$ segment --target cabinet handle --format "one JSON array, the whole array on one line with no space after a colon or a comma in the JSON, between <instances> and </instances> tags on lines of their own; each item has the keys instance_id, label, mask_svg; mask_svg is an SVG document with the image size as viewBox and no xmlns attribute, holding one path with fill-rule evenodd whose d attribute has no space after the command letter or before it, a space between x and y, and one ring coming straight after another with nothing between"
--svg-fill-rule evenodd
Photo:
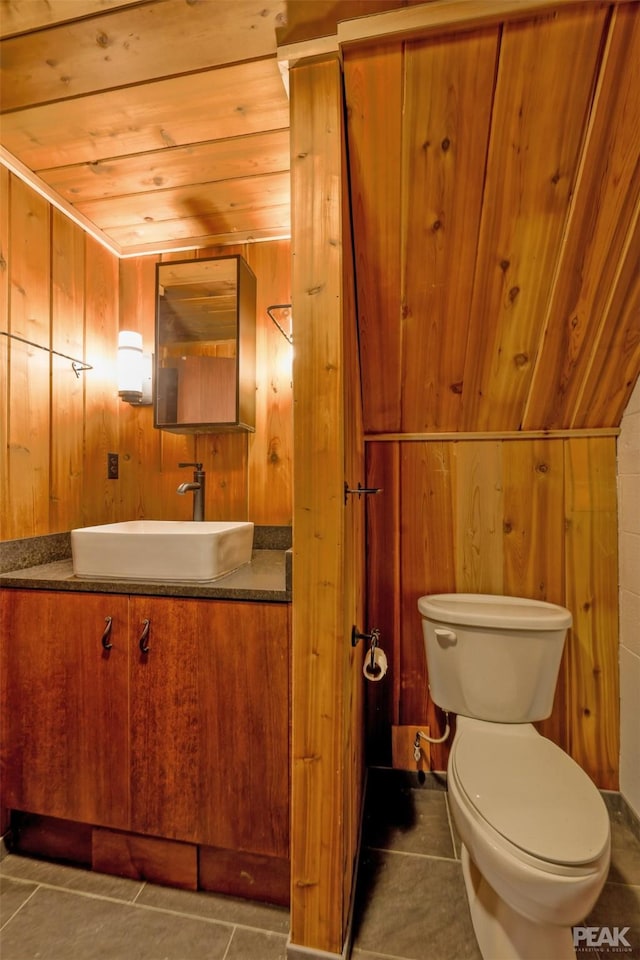
<instances>
[{"instance_id":1,"label":"cabinet handle","mask_svg":"<svg viewBox=\"0 0 640 960\"><path fill-rule=\"evenodd\" d=\"M107 651L111 649L113 645L110 641L110 637L112 628L112 617L108 616L105 619L105 623L106 625L101 639L101 643L104 650Z\"/></svg>"},{"instance_id":2,"label":"cabinet handle","mask_svg":"<svg viewBox=\"0 0 640 960\"><path fill-rule=\"evenodd\" d=\"M147 654L150 648L147 642L150 630L150 624L151 622L148 618L143 621L143 630L139 642L139 648L143 654Z\"/></svg>"}]
</instances>

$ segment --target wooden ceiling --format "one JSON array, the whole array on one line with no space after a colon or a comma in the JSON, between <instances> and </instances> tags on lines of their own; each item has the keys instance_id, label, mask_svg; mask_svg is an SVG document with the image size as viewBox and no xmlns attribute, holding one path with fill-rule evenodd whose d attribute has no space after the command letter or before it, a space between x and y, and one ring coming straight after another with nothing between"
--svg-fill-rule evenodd
<instances>
[{"instance_id":1,"label":"wooden ceiling","mask_svg":"<svg viewBox=\"0 0 640 960\"><path fill-rule=\"evenodd\" d=\"M0 33L2 71L0 135L4 161L18 173L22 172L122 255L289 236L289 107L287 93L276 57L276 29L284 25L286 0L58 0L3 0Z\"/></svg>"}]
</instances>

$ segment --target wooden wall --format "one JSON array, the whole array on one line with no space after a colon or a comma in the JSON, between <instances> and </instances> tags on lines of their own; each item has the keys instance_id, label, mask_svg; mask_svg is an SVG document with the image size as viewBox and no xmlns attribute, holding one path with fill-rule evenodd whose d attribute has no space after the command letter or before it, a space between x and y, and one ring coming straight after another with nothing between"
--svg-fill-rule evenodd
<instances>
[{"instance_id":1,"label":"wooden wall","mask_svg":"<svg viewBox=\"0 0 640 960\"><path fill-rule=\"evenodd\" d=\"M259 524L290 524L292 519L292 440L291 347L266 315L267 305L291 302L289 244L288 240L200 250L198 256L241 253L257 275L257 418L255 434L176 435L153 429L152 407L135 408L118 400L115 373L118 328L142 331L145 350L153 350L155 257L142 257L120 261L13 175L0 166L2 193L2 260L0 269L2 313L1 329L91 364L93 368L76 378L69 361L0 335L0 539L5 540L59 532L78 526L133 518L190 519L192 499L176 495L177 484L191 476L177 468L178 461L202 460L208 476L206 514L209 519L250 519ZM107 480L107 452L119 453L119 480Z\"/></svg>"},{"instance_id":2,"label":"wooden wall","mask_svg":"<svg viewBox=\"0 0 640 960\"><path fill-rule=\"evenodd\" d=\"M543 599L565 606L573 612L573 627L568 635L552 716L539 725L542 732L566 749L603 789L617 789L619 748L616 455L614 437L569 437L564 439L462 440L367 443L368 483L384 489L368 506L368 577L369 623L380 627L390 662L389 684L368 685L370 762L389 763L391 724L428 724L437 737L444 729L444 717L430 699L418 599L421 595L442 592L485 592ZM446 769L449 744L431 747L432 769Z\"/></svg>"},{"instance_id":3,"label":"wooden wall","mask_svg":"<svg viewBox=\"0 0 640 960\"><path fill-rule=\"evenodd\" d=\"M353 42L344 48L344 61L368 481L385 492L368 503L368 623L379 626L392 661L388 684L369 685L369 759L390 762L390 725L427 723L440 730L443 722L430 700L417 597L433 591L483 591L543 598L568 605L574 617L552 717L542 727L574 756L602 787L617 787L618 754L615 433L640 369L640 4L593 3L470 24L428 27L429 4L422 32ZM447 747L432 751L434 769L446 767Z\"/></svg>"},{"instance_id":4,"label":"wooden wall","mask_svg":"<svg viewBox=\"0 0 640 960\"><path fill-rule=\"evenodd\" d=\"M364 779L363 648L351 646L352 626L363 629L364 601L364 502L358 497L345 498L345 479L353 486L364 479L364 456L349 204L348 200L341 73L337 57L296 65L291 72L292 144L293 297L296 320L296 348L294 368L295 427L294 599L292 619L292 662L291 943L338 956L342 951L354 891Z\"/></svg>"}]
</instances>

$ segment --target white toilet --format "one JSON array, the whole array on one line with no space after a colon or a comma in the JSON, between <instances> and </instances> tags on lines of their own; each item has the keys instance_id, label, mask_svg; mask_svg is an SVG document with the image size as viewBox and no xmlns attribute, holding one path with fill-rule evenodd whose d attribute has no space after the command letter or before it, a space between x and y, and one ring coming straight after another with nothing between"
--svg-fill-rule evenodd
<instances>
[{"instance_id":1,"label":"white toilet","mask_svg":"<svg viewBox=\"0 0 640 960\"><path fill-rule=\"evenodd\" d=\"M447 771L450 806L462 843L462 867L474 929L483 960L571 960L576 957L571 927L581 923L594 905L605 883L610 859L610 824L604 801L590 778L563 750L537 732L531 723L550 716L566 632L572 620L570 611L550 603L518 598L476 594L440 594L419 598L432 700L442 709L458 715Z\"/></svg>"}]
</instances>

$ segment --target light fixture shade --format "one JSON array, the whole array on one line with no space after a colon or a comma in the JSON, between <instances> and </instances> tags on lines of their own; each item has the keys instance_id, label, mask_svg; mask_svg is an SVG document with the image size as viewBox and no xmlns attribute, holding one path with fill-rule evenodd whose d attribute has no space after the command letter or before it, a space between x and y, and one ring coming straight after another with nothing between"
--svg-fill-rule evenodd
<instances>
[{"instance_id":1,"label":"light fixture shade","mask_svg":"<svg viewBox=\"0 0 640 960\"><path fill-rule=\"evenodd\" d=\"M118 337L118 362L117 367L119 396L125 401L131 403L141 403L143 391L143 363L142 334L131 331L120 331Z\"/></svg>"}]
</instances>

